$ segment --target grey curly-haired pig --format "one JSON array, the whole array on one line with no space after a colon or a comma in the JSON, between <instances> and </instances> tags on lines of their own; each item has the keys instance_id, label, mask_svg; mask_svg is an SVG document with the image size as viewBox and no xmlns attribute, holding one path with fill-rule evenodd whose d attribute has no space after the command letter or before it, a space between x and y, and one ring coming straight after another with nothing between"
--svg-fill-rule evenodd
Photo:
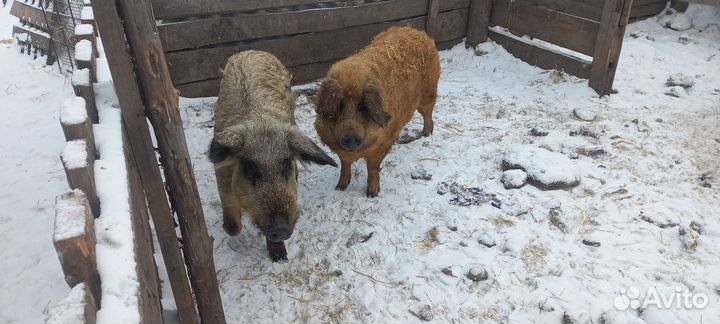
<instances>
[{"instance_id":1,"label":"grey curly-haired pig","mask_svg":"<svg viewBox=\"0 0 720 324\"><path fill-rule=\"evenodd\" d=\"M287 260L284 242L291 236L300 213L297 201L298 189L296 160L308 161L323 165L337 166L334 160L296 127L294 113L296 97L290 89L290 74L278 59L269 53L258 51L246 51L231 56L226 65L215 110L214 136L209 149L209 156L215 167L215 171L223 212L223 228L230 235L237 235L242 229L242 212L247 211L252 221L266 237L267 247L272 261Z\"/></svg>"}]
</instances>

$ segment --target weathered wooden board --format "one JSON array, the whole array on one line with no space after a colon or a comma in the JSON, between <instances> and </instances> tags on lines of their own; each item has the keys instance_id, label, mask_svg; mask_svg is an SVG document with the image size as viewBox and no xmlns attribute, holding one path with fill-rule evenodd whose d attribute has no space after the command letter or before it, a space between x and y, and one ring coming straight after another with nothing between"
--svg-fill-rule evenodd
<instances>
[{"instance_id":1,"label":"weathered wooden board","mask_svg":"<svg viewBox=\"0 0 720 324\"><path fill-rule=\"evenodd\" d=\"M521 2L509 0L495 0L492 10L491 19L491 25L497 25L508 28L515 34L531 36L587 55L592 55L596 36L599 26L598 22L569 15Z\"/></svg>"},{"instance_id":2,"label":"weathered wooden board","mask_svg":"<svg viewBox=\"0 0 720 324\"><path fill-rule=\"evenodd\" d=\"M165 0L152 0L153 12L156 19L173 19L185 17L204 16L261 10L280 8L297 9L304 9L303 6L326 7L334 5L339 2L336 0L246 0L238 1L216 0L203 0L187 1ZM443 4L441 8L457 8L468 7L469 0L442 0ZM427 0L421 0L417 2L425 2L427 5Z\"/></svg>"},{"instance_id":3,"label":"weathered wooden board","mask_svg":"<svg viewBox=\"0 0 720 324\"><path fill-rule=\"evenodd\" d=\"M123 147L128 180L129 202L134 244L134 252L136 260L136 270L139 286L138 292L140 317L142 323L163 323L163 310L161 302L162 293L153 251L153 239L149 222L148 210L138 168L128 139L126 127L122 127Z\"/></svg>"},{"instance_id":4,"label":"weathered wooden board","mask_svg":"<svg viewBox=\"0 0 720 324\"><path fill-rule=\"evenodd\" d=\"M667 6L667 2L663 1L664 2L656 2L648 4L642 5L637 5L634 3L632 8L630 12L630 19L642 18L644 17L653 16L658 14L662 12Z\"/></svg>"},{"instance_id":5,"label":"weathered wooden board","mask_svg":"<svg viewBox=\"0 0 720 324\"><path fill-rule=\"evenodd\" d=\"M22 26L14 25L13 28L13 36L19 39L19 42L26 44L29 43L34 46L44 51L48 51L50 48L50 38L46 35L41 34L36 31L38 30L30 29ZM19 36L26 33L27 37L21 37Z\"/></svg>"},{"instance_id":6,"label":"weathered wooden board","mask_svg":"<svg viewBox=\"0 0 720 324\"><path fill-rule=\"evenodd\" d=\"M45 17L41 8L33 6L27 3L20 1L13 1L12 8L11 6L10 14L18 18L22 21L28 22L36 26L40 27L44 29L48 29L49 27L46 22ZM52 21L50 16L51 12L47 12L47 22Z\"/></svg>"},{"instance_id":7,"label":"weathered wooden board","mask_svg":"<svg viewBox=\"0 0 720 324\"><path fill-rule=\"evenodd\" d=\"M349 27L423 16L427 14L428 6L428 0L392 0L359 6L281 13L255 14L197 20L159 25L158 29L164 50L168 52L185 49L203 47L215 44L228 43L245 40L325 31ZM440 4L440 11L467 8L463 7L456 8L449 7L448 3Z\"/></svg>"},{"instance_id":8,"label":"weathered wooden board","mask_svg":"<svg viewBox=\"0 0 720 324\"><path fill-rule=\"evenodd\" d=\"M220 69L223 68L228 58L235 53L251 49L266 51L275 55L288 67L332 60L347 57L369 43L374 36L392 26L409 26L420 29L425 27L425 16L396 22L379 23L317 33L311 33L285 38L263 40L246 44L228 47L211 48L168 53L167 58L173 82L177 85L213 78L221 77ZM441 42L463 37L465 33L467 20L467 9L463 9L440 13L437 20L437 41Z\"/></svg>"},{"instance_id":9,"label":"weathered wooden board","mask_svg":"<svg viewBox=\"0 0 720 324\"><path fill-rule=\"evenodd\" d=\"M532 65L545 69L561 69L570 74L583 78L589 78L591 66L585 62L582 62L571 57L557 53L519 41L491 30L489 30L489 37L499 44L516 57Z\"/></svg>"},{"instance_id":10,"label":"weathered wooden board","mask_svg":"<svg viewBox=\"0 0 720 324\"><path fill-rule=\"evenodd\" d=\"M466 46L473 47L477 46L481 42L485 42L487 39L487 31L488 29L492 6L492 0L472 0L469 14L467 30Z\"/></svg>"},{"instance_id":11,"label":"weathered wooden board","mask_svg":"<svg viewBox=\"0 0 720 324\"><path fill-rule=\"evenodd\" d=\"M595 50L589 83L589 86L595 90L600 95L609 95L612 91L612 86L622 46L625 31L629 18L633 0L605 0L601 22L601 26L596 41Z\"/></svg>"},{"instance_id":12,"label":"weathered wooden board","mask_svg":"<svg viewBox=\"0 0 720 324\"><path fill-rule=\"evenodd\" d=\"M543 7L552 10L587 19L596 21L600 21L601 15L602 1L589 1L567 0L515 0L515 3L523 3Z\"/></svg>"}]
</instances>

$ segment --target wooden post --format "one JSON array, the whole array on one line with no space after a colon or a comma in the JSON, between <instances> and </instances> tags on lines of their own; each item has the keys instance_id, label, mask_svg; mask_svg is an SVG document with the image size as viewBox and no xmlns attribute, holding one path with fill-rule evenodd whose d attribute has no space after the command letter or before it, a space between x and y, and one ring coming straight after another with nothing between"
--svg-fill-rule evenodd
<instances>
[{"instance_id":1,"label":"wooden post","mask_svg":"<svg viewBox=\"0 0 720 324\"><path fill-rule=\"evenodd\" d=\"M151 229L149 222L148 210L140 177L133 153L129 146L129 141L127 135L127 128L122 128L123 148L125 154L125 162L127 173L130 211L133 233L134 247L136 259L136 271L138 275L140 310L142 323L164 323L163 310L161 301L162 293L157 267L154 257L153 240ZM179 252L177 244L173 247Z\"/></svg>"},{"instance_id":2,"label":"wooden post","mask_svg":"<svg viewBox=\"0 0 720 324\"><path fill-rule=\"evenodd\" d=\"M94 14L92 8L89 4L85 4L85 6L81 9L80 20L81 20L81 24L89 24L93 25L93 29L95 37L99 36L98 35L97 26L94 19Z\"/></svg>"},{"instance_id":3,"label":"wooden post","mask_svg":"<svg viewBox=\"0 0 720 324\"><path fill-rule=\"evenodd\" d=\"M99 117L97 109L95 95L93 86L90 82L90 73L89 69L76 69L72 75L72 85L76 96L80 96L85 100L88 114L93 123L99 123Z\"/></svg>"},{"instance_id":4,"label":"wooden post","mask_svg":"<svg viewBox=\"0 0 720 324\"><path fill-rule=\"evenodd\" d=\"M437 35L438 23L439 8L440 0L430 0L428 6L428 10L427 14L425 30L430 37L434 39Z\"/></svg>"},{"instance_id":5,"label":"wooden post","mask_svg":"<svg viewBox=\"0 0 720 324\"><path fill-rule=\"evenodd\" d=\"M672 0L670 6L672 8L679 12L685 12L687 9L689 5L689 2L684 1L680 0Z\"/></svg>"},{"instance_id":6,"label":"wooden post","mask_svg":"<svg viewBox=\"0 0 720 324\"><path fill-rule=\"evenodd\" d=\"M92 123L88 115L85 100L81 97L74 97L64 100L61 106L60 119L61 125L66 141L85 139L88 146L88 151L92 159L97 159L98 157L97 151L95 147L95 143Z\"/></svg>"},{"instance_id":7,"label":"wooden post","mask_svg":"<svg viewBox=\"0 0 720 324\"><path fill-rule=\"evenodd\" d=\"M213 241L207 231L205 220L180 115L178 93L173 87L149 0L104 0L92 2L98 24L105 18L98 17L101 5L117 8L122 21L125 25L125 32L135 64L135 72L139 81L141 96L146 107L145 111L153 127L170 192L169 193L177 214L183 240L183 249L196 299L201 322L222 324L226 323L216 275L213 254Z\"/></svg>"},{"instance_id":8,"label":"wooden post","mask_svg":"<svg viewBox=\"0 0 720 324\"><path fill-rule=\"evenodd\" d=\"M96 38L94 28L92 24L79 24L75 26L75 36L77 41L83 40L87 40L91 42L92 46L92 55L96 58L100 56L97 49Z\"/></svg>"},{"instance_id":9,"label":"wooden post","mask_svg":"<svg viewBox=\"0 0 720 324\"><path fill-rule=\"evenodd\" d=\"M628 23L630 11L632 7L632 0L605 0L604 4L597 38L595 44L589 84L600 96L607 95L612 92L612 87L622 45L625 30Z\"/></svg>"},{"instance_id":10,"label":"wooden post","mask_svg":"<svg viewBox=\"0 0 720 324\"><path fill-rule=\"evenodd\" d=\"M55 209L55 221L53 239L54 246L58 254L66 281L71 288L81 283L86 283L94 298L93 306L100 307L101 295L100 279L97 268L95 249L96 243L94 225L94 220L88 200L83 190L75 189L56 198Z\"/></svg>"},{"instance_id":11,"label":"wooden post","mask_svg":"<svg viewBox=\"0 0 720 324\"><path fill-rule=\"evenodd\" d=\"M95 218L100 217L100 204L97 196L94 172L94 160L90 158L90 154L88 150L88 145L85 139L68 141L61 154L61 158L68 183L71 189L81 189L86 195Z\"/></svg>"},{"instance_id":12,"label":"wooden post","mask_svg":"<svg viewBox=\"0 0 720 324\"><path fill-rule=\"evenodd\" d=\"M86 283L79 283L64 297L48 309L48 316L45 323L64 323L87 324L96 324L97 309L96 302L91 292Z\"/></svg>"},{"instance_id":13,"label":"wooden post","mask_svg":"<svg viewBox=\"0 0 720 324\"><path fill-rule=\"evenodd\" d=\"M126 35L117 8L116 0L95 0L93 5L99 32L105 47L115 49L105 53L107 58L118 98L130 149L139 172L141 180L167 270L169 279L177 307L180 323L191 324L199 322L183 259L179 249L172 215L167 198L164 184L158 165L143 106L141 94L132 63L132 58L127 50ZM210 250L210 263L212 266L212 250ZM204 220L201 216L199 221L204 225ZM188 249L187 240L183 248ZM219 298L214 301L221 305Z\"/></svg>"},{"instance_id":14,"label":"wooden post","mask_svg":"<svg viewBox=\"0 0 720 324\"><path fill-rule=\"evenodd\" d=\"M488 29L490 20L492 5L492 0L471 0L471 5L468 17L466 44L466 47L476 47L479 43L487 41L488 36Z\"/></svg>"},{"instance_id":15,"label":"wooden post","mask_svg":"<svg viewBox=\"0 0 720 324\"><path fill-rule=\"evenodd\" d=\"M93 54L93 47L92 43L88 40L81 40L76 43L75 48L75 60L78 69L89 69L90 73L90 83L97 83L96 71L97 73L96 62L96 58Z\"/></svg>"}]
</instances>

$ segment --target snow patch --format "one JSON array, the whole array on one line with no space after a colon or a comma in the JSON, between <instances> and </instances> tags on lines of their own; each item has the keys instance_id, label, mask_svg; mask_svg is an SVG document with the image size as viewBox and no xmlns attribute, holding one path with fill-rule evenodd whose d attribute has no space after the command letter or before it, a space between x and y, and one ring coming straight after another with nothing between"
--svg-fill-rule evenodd
<instances>
[{"instance_id":1,"label":"snow patch","mask_svg":"<svg viewBox=\"0 0 720 324\"><path fill-rule=\"evenodd\" d=\"M575 166L569 158L562 154L549 151L546 149L531 145L518 145L507 149L503 157L503 169L507 170L514 169L521 169L525 171L531 183L543 189L563 189L577 186L580 182L580 178L579 173Z\"/></svg>"},{"instance_id":2,"label":"snow patch","mask_svg":"<svg viewBox=\"0 0 720 324\"><path fill-rule=\"evenodd\" d=\"M75 35L90 35L94 34L94 30L93 25L89 24L79 24L75 26Z\"/></svg>"},{"instance_id":3,"label":"snow patch","mask_svg":"<svg viewBox=\"0 0 720 324\"><path fill-rule=\"evenodd\" d=\"M86 4L87 5L82 8L80 16L81 16L81 20L94 20L94 13L91 7Z\"/></svg>"},{"instance_id":4,"label":"snow patch","mask_svg":"<svg viewBox=\"0 0 720 324\"><path fill-rule=\"evenodd\" d=\"M87 143L85 139L80 139L67 142L61 154L62 160L65 164L68 169L75 169L87 167L88 160Z\"/></svg>"},{"instance_id":5,"label":"snow patch","mask_svg":"<svg viewBox=\"0 0 720 324\"><path fill-rule=\"evenodd\" d=\"M508 170L504 171L501 180L505 188L506 189L510 189L519 188L525 185L527 181L527 174L525 171L518 169Z\"/></svg>"},{"instance_id":6,"label":"snow patch","mask_svg":"<svg viewBox=\"0 0 720 324\"><path fill-rule=\"evenodd\" d=\"M88 40L84 39L79 41L78 41L75 46L75 59L81 61L90 61L92 56L92 43Z\"/></svg>"},{"instance_id":7,"label":"snow patch","mask_svg":"<svg viewBox=\"0 0 720 324\"><path fill-rule=\"evenodd\" d=\"M87 226L86 221L86 212L89 207L86 195L81 189L74 189L73 191L57 197L55 205L55 214L54 241L60 241L84 235Z\"/></svg>"},{"instance_id":8,"label":"snow patch","mask_svg":"<svg viewBox=\"0 0 720 324\"><path fill-rule=\"evenodd\" d=\"M48 324L61 324L84 323L85 316L85 309L86 305L85 300L85 295L87 292L86 284L84 282L78 284L64 297L51 307L48 313L48 317L45 323Z\"/></svg>"},{"instance_id":9,"label":"snow patch","mask_svg":"<svg viewBox=\"0 0 720 324\"><path fill-rule=\"evenodd\" d=\"M77 124L85 122L88 118L85 99L81 97L76 96L74 97L65 99L61 106L60 119L61 123L69 125Z\"/></svg>"},{"instance_id":10,"label":"snow patch","mask_svg":"<svg viewBox=\"0 0 720 324\"><path fill-rule=\"evenodd\" d=\"M666 14L661 14L657 19L658 24L664 27L669 28L676 31L683 31L691 29L693 26L693 20L688 14L684 13L679 13L672 9L668 9Z\"/></svg>"},{"instance_id":11,"label":"snow patch","mask_svg":"<svg viewBox=\"0 0 720 324\"><path fill-rule=\"evenodd\" d=\"M75 86L86 86L90 85L90 73L89 69L85 68L83 69L77 69L73 71L72 78L72 85Z\"/></svg>"}]
</instances>

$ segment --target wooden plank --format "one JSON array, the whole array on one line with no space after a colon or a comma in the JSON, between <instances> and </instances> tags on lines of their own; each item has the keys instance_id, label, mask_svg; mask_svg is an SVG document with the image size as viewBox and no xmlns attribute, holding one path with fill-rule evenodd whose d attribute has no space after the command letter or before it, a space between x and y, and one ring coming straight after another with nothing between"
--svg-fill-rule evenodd
<instances>
[{"instance_id":1,"label":"wooden plank","mask_svg":"<svg viewBox=\"0 0 720 324\"><path fill-rule=\"evenodd\" d=\"M115 84L122 80L140 87L130 87L131 97L120 102L138 108L137 98L142 98L142 104L147 108L144 112L152 124L169 188L169 195L177 214L183 241L182 247L189 271L192 275L190 280L197 302L197 307L201 322L225 324L225 317L217 280L214 263L212 239L208 233L191 161L180 116L177 92L172 85L163 49L158 35L149 0L97 0L92 2L97 24L106 45L117 50L106 53L115 52L119 53L110 64ZM127 40L135 67L127 67L130 60L121 49L125 48L125 40ZM147 161L156 162L154 156L141 155ZM132 76L133 70L139 82L135 82ZM113 63L121 64L113 70ZM105 33L106 29L114 29L109 33ZM132 145L144 143L144 139ZM133 113L140 113L136 109Z\"/></svg>"},{"instance_id":2,"label":"wooden plank","mask_svg":"<svg viewBox=\"0 0 720 324\"><path fill-rule=\"evenodd\" d=\"M90 83L97 83L97 70L96 55L92 54L95 52L92 42L86 39L77 42L75 46L75 53L74 58L78 69L88 69L90 74Z\"/></svg>"},{"instance_id":3,"label":"wooden plank","mask_svg":"<svg viewBox=\"0 0 720 324\"><path fill-rule=\"evenodd\" d=\"M679 12L685 12L689 6L689 2L678 0L672 0L670 6L672 8ZM707 0L709 1L713 1L717 2L718 5L720 5L720 1L716 0ZM631 15L632 17L632 13L631 11Z\"/></svg>"},{"instance_id":4,"label":"wooden plank","mask_svg":"<svg viewBox=\"0 0 720 324\"><path fill-rule=\"evenodd\" d=\"M86 324L96 324L97 309L96 302L91 292L86 283L79 283L66 295L59 301L51 305L47 312L47 318L45 323L63 323Z\"/></svg>"},{"instance_id":5,"label":"wooden plank","mask_svg":"<svg viewBox=\"0 0 720 324\"><path fill-rule=\"evenodd\" d=\"M353 5L351 1L349 5L335 0L251 0L235 1L213 0L180 1L170 0L152 0L152 6L154 15L156 19L176 19L185 17L204 16L244 12L249 12L261 10L270 10L283 8L287 11L304 10L314 8L321 8L340 5L345 6ZM440 9L442 11L468 7L469 0L443 0Z\"/></svg>"},{"instance_id":6,"label":"wooden plank","mask_svg":"<svg viewBox=\"0 0 720 324\"><path fill-rule=\"evenodd\" d=\"M422 16L426 15L429 0L393 0L384 2L372 3L360 6L283 13L257 14L196 20L159 25L158 28L164 49L169 52L178 50L203 47L215 44L235 42L245 40L332 30L355 26Z\"/></svg>"},{"instance_id":7,"label":"wooden plank","mask_svg":"<svg viewBox=\"0 0 720 324\"><path fill-rule=\"evenodd\" d=\"M178 312L179 322L185 324L193 324L199 322L183 258L179 248L172 214L163 181L155 154L154 147L145 115L142 99L121 21L117 11L117 6L115 0L96 0L92 2L100 35L104 45L115 50L106 52L106 56L119 102L125 133L128 139L126 143L139 171L142 184L160 247Z\"/></svg>"},{"instance_id":8,"label":"wooden plank","mask_svg":"<svg viewBox=\"0 0 720 324\"><path fill-rule=\"evenodd\" d=\"M86 140L90 156L93 160L98 158L97 149L96 151L92 122L88 113L85 100L81 97L74 97L64 100L61 106L60 119L61 125L66 141L82 139Z\"/></svg>"},{"instance_id":9,"label":"wooden plank","mask_svg":"<svg viewBox=\"0 0 720 324\"><path fill-rule=\"evenodd\" d=\"M428 6L426 23L425 28L426 33L432 38L435 39L438 26L438 18L440 2L439 0L430 0Z\"/></svg>"},{"instance_id":10,"label":"wooden plank","mask_svg":"<svg viewBox=\"0 0 720 324\"><path fill-rule=\"evenodd\" d=\"M591 73L590 75L589 86L602 96L612 93L612 87L622 45L624 34L629 18L633 0L605 0L600 28L597 36Z\"/></svg>"},{"instance_id":11,"label":"wooden plank","mask_svg":"<svg viewBox=\"0 0 720 324\"><path fill-rule=\"evenodd\" d=\"M633 6L630 12L630 18L633 19L642 18L656 15L662 12L667 6L667 2L658 2L654 3L640 6Z\"/></svg>"},{"instance_id":12,"label":"wooden plank","mask_svg":"<svg viewBox=\"0 0 720 324\"><path fill-rule=\"evenodd\" d=\"M516 3L524 3L529 5L533 5L579 17L599 22L601 17L602 1L586 1L586 2L574 0L515 0Z\"/></svg>"},{"instance_id":13,"label":"wooden plank","mask_svg":"<svg viewBox=\"0 0 720 324\"><path fill-rule=\"evenodd\" d=\"M540 7L510 0L494 0L491 17L491 25L498 25L507 28L515 34L525 35L538 38L553 44L588 55L592 55L599 26L597 22L553 11Z\"/></svg>"},{"instance_id":14,"label":"wooden plank","mask_svg":"<svg viewBox=\"0 0 720 324\"><path fill-rule=\"evenodd\" d=\"M90 73L89 69L76 69L73 73L71 82L76 96L82 97L86 101L87 112L93 124L99 122L99 118L97 110L96 101L93 85L90 81Z\"/></svg>"},{"instance_id":15,"label":"wooden plank","mask_svg":"<svg viewBox=\"0 0 720 324\"><path fill-rule=\"evenodd\" d=\"M164 323L163 310L161 302L162 294L158 272L153 253L153 240L150 226L147 206L138 169L131 149L128 144L127 127L122 127L123 147L125 154L125 162L127 173L130 213L132 227L136 265L139 287L138 299L141 322L150 323Z\"/></svg>"},{"instance_id":16,"label":"wooden plank","mask_svg":"<svg viewBox=\"0 0 720 324\"><path fill-rule=\"evenodd\" d=\"M374 36L392 26L408 26L421 29L425 26L425 16L412 19L394 22L382 23L359 26L324 32L304 34L287 38L263 40L255 42L228 47L211 48L168 53L167 57L172 79L176 85L221 77L220 71L230 56L241 51L252 49L266 51L276 56L288 67L332 60L347 57L369 43ZM467 19L467 9L463 9L440 13L438 17L438 28L436 40L440 42L464 37Z\"/></svg>"},{"instance_id":17,"label":"wooden plank","mask_svg":"<svg viewBox=\"0 0 720 324\"><path fill-rule=\"evenodd\" d=\"M89 146L85 139L68 141L61 155L61 159L68 183L71 189L81 189L86 195L95 218L100 217L100 203L97 195L94 170L94 159L90 156Z\"/></svg>"},{"instance_id":18,"label":"wooden plank","mask_svg":"<svg viewBox=\"0 0 720 324\"><path fill-rule=\"evenodd\" d=\"M470 10L467 28L466 46L471 47L477 46L478 44L487 40L489 23L490 23L491 10L493 1L491 0L472 0Z\"/></svg>"},{"instance_id":19,"label":"wooden plank","mask_svg":"<svg viewBox=\"0 0 720 324\"><path fill-rule=\"evenodd\" d=\"M18 18L22 21L30 23L36 26L47 30L49 27L46 22L45 17L41 8L30 5L21 1L13 1L12 8L11 6L10 14ZM50 15L54 13L51 12L47 12L47 21L49 22L51 19Z\"/></svg>"},{"instance_id":20,"label":"wooden plank","mask_svg":"<svg viewBox=\"0 0 720 324\"><path fill-rule=\"evenodd\" d=\"M56 197L55 208L55 219L53 239L53 243L59 258L63 271L65 279L69 286L73 287L84 282L94 298L93 306L99 308L101 301L101 283L98 271L95 251L96 241L93 215L88 198L82 190L76 189Z\"/></svg>"},{"instance_id":21,"label":"wooden plank","mask_svg":"<svg viewBox=\"0 0 720 324\"><path fill-rule=\"evenodd\" d=\"M50 48L50 38L45 34L41 34L37 29L14 25L13 28L13 36L21 42L26 44L28 43L44 51L48 51Z\"/></svg>"},{"instance_id":22,"label":"wooden plank","mask_svg":"<svg viewBox=\"0 0 720 324\"><path fill-rule=\"evenodd\" d=\"M632 6L632 8L648 5L652 4L656 4L661 3L666 4L670 1L666 0L634 0Z\"/></svg>"},{"instance_id":23,"label":"wooden plank","mask_svg":"<svg viewBox=\"0 0 720 324\"><path fill-rule=\"evenodd\" d=\"M532 65L545 69L556 69L561 70L581 78L588 78L590 74L590 65L568 56L557 53L519 41L507 36L498 33L489 29L489 37L499 44L516 57Z\"/></svg>"}]
</instances>

